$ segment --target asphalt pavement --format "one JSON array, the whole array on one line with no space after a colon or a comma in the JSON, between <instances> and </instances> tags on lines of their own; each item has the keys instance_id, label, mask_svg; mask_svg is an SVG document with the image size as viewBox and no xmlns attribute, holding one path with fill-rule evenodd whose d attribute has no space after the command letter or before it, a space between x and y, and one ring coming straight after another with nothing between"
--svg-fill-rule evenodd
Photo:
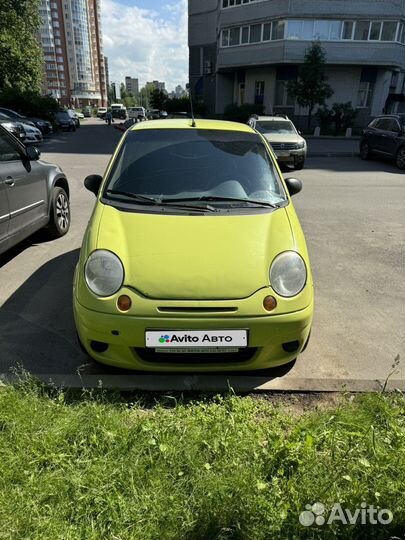
<instances>
[{"instance_id":1,"label":"asphalt pavement","mask_svg":"<svg viewBox=\"0 0 405 540\"><path fill-rule=\"evenodd\" d=\"M258 373L201 375L154 375L124 373L94 364L78 347L72 315L72 281L82 239L95 199L83 186L84 177L92 173L103 173L121 134L101 121L91 118L77 132L56 135L41 146L42 159L59 164L67 174L71 189L72 225L68 235L55 241L48 241L41 232L0 257L0 372L4 377L23 368L47 380L74 386L108 386L154 390L196 389L220 391L231 386L240 391L259 390L379 390L389 375L389 386L405 388L404 352L405 304L404 256L405 234L405 173L398 171L393 164L383 161L362 161L357 157L309 157L303 171L284 171L285 176L294 176L303 180L304 188L293 200L307 239L315 283L315 317L310 344L292 369L270 370ZM392 365L399 354L400 358L392 376Z\"/></svg>"}]
</instances>

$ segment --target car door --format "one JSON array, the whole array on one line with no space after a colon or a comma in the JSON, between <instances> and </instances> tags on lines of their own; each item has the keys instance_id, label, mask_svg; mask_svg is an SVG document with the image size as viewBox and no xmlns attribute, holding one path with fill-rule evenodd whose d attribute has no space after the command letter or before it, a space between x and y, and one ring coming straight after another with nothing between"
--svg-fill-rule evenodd
<instances>
[{"instance_id":1,"label":"car door","mask_svg":"<svg viewBox=\"0 0 405 540\"><path fill-rule=\"evenodd\" d=\"M398 122L395 118L391 118L387 126L382 138L382 151L390 155L394 156L395 153L398 146L399 138L402 134L401 128Z\"/></svg>"},{"instance_id":2,"label":"car door","mask_svg":"<svg viewBox=\"0 0 405 540\"><path fill-rule=\"evenodd\" d=\"M391 125L391 118L382 118L377 121L372 137L372 146L374 151L381 153L385 153L387 145L386 140L390 133L389 129Z\"/></svg>"},{"instance_id":3,"label":"car door","mask_svg":"<svg viewBox=\"0 0 405 540\"><path fill-rule=\"evenodd\" d=\"M2 165L2 158L4 154L4 145L2 144L1 133L0 136L0 253L2 253L6 247L8 236L8 230L9 226L10 214L7 195L6 192L6 187L5 180L1 177Z\"/></svg>"},{"instance_id":4,"label":"car door","mask_svg":"<svg viewBox=\"0 0 405 540\"><path fill-rule=\"evenodd\" d=\"M3 140L3 144L8 150L3 156L0 166L0 181L4 182L10 215L8 229L8 236L12 243L12 237L20 233L25 229L29 229L34 228L36 223L42 222L48 213L48 205L47 180L45 170L39 162L26 159L23 148L8 134L2 133Z\"/></svg>"}]
</instances>

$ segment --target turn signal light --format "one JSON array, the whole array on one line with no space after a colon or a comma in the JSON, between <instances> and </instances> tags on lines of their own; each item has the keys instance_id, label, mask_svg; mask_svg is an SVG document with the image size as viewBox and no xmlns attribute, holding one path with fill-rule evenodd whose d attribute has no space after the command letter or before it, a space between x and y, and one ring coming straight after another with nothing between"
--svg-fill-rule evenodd
<instances>
[{"instance_id":1,"label":"turn signal light","mask_svg":"<svg viewBox=\"0 0 405 540\"><path fill-rule=\"evenodd\" d=\"M266 296L263 301L263 306L266 311L272 311L277 307L277 303L276 299L272 296Z\"/></svg>"},{"instance_id":2,"label":"turn signal light","mask_svg":"<svg viewBox=\"0 0 405 540\"><path fill-rule=\"evenodd\" d=\"M117 304L117 306L119 310L124 312L129 310L131 308L132 304L132 302L129 296L125 295L121 295L118 299Z\"/></svg>"}]
</instances>

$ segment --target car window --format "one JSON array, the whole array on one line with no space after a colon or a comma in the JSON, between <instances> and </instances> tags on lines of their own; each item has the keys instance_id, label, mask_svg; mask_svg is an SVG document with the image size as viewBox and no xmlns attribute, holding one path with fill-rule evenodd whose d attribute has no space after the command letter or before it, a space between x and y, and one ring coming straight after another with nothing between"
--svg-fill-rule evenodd
<instances>
[{"instance_id":1,"label":"car window","mask_svg":"<svg viewBox=\"0 0 405 540\"><path fill-rule=\"evenodd\" d=\"M391 131L399 133L401 130L399 124L396 119L392 119L391 118L390 123L387 129Z\"/></svg>"},{"instance_id":2,"label":"car window","mask_svg":"<svg viewBox=\"0 0 405 540\"><path fill-rule=\"evenodd\" d=\"M256 134L232 131L210 130L167 129L161 130L148 129L129 132L114 164L106 185L106 190L114 190L152 197L157 199L211 196L246 198L252 198L274 203L285 201L285 193L272 160L260 136Z\"/></svg>"},{"instance_id":3,"label":"car window","mask_svg":"<svg viewBox=\"0 0 405 540\"><path fill-rule=\"evenodd\" d=\"M0 162L11 161L17 161L21 160L21 156L16 147L12 143L9 139L7 135L0 130Z\"/></svg>"},{"instance_id":4,"label":"car window","mask_svg":"<svg viewBox=\"0 0 405 540\"><path fill-rule=\"evenodd\" d=\"M265 121L256 121L256 129L261 133L267 133L288 134L292 134L297 133L292 123L288 121L269 120Z\"/></svg>"},{"instance_id":5,"label":"car window","mask_svg":"<svg viewBox=\"0 0 405 540\"><path fill-rule=\"evenodd\" d=\"M391 125L391 119L387 118L381 118L383 119L379 119L375 127L378 129L385 130L389 130Z\"/></svg>"}]
</instances>

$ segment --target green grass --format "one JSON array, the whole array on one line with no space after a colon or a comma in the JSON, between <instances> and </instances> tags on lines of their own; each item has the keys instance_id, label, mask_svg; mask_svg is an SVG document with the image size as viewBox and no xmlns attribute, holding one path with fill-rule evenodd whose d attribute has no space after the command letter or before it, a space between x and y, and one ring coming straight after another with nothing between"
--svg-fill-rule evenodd
<instances>
[{"instance_id":1,"label":"green grass","mask_svg":"<svg viewBox=\"0 0 405 540\"><path fill-rule=\"evenodd\" d=\"M405 398L399 393L366 395L353 398L342 396L338 404L300 413L277 400L232 396L179 401L164 396L156 400L130 402L117 394L75 395L46 391L34 384L26 383L17 387L3 387L0 392L0 540L7 540L211 540L245 539L257 540L335 538L387 539L394 534L402 539L405 527ZM297 519L307 503L323 502L329 510L335 501L352 510L360 507L361 502L393 510L394 519L390 526L344 526L302 527Z\"/></svg>"}]
</instances>

